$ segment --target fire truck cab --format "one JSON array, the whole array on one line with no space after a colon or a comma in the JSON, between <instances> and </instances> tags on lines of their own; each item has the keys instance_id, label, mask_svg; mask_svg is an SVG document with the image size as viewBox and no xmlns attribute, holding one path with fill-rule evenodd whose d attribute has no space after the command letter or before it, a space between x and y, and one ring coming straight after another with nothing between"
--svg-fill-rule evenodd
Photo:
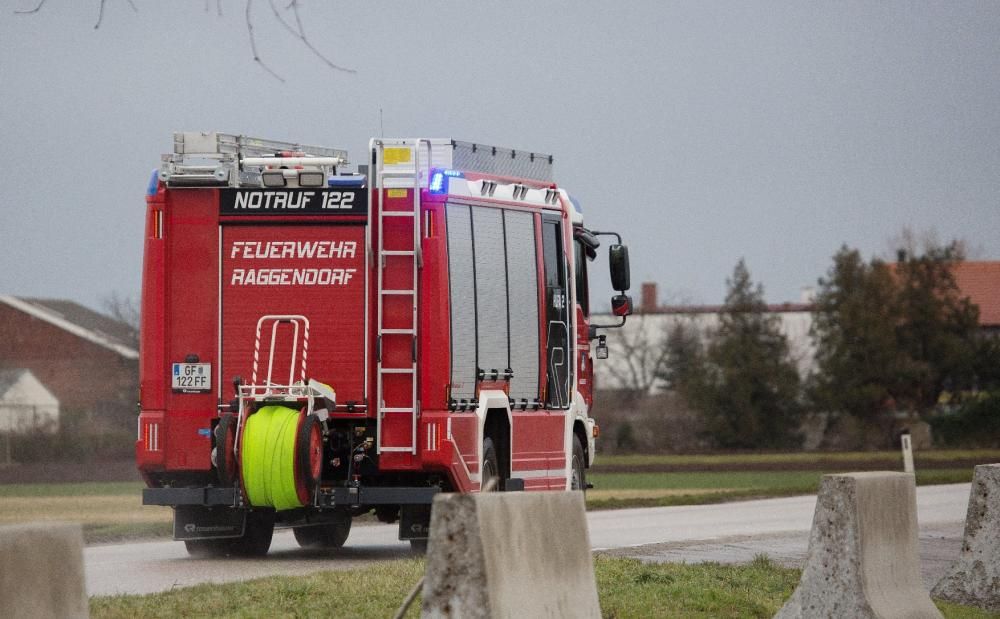
<instances>
[{"instance_id":1,"label":"fire truck cab","mask_svg":"<svg viewBox=\"0 0 1000 619\"><path fill-rule=\"evenodd\" d=\"M372 511L384 522L399 522L399 535L419 550L425 546L433 496L439 492L584 490L598 429L591 415L594 357L607 356L601 329L619 327L630 313L628 251L617 234L587 230L578 203L553 181L552 156L445 139L372 139L363 165L349 173L346 151L218 133L179 132L148 188L143 279L137 465L147 483L142 502L175 508L174 536L194 554L265 554L275 526L291 527L302 546L338 547L345 544L353 517ZM617 325L591 324L587 269L605 235L613 236L609 257Z\"/></svg>"}]
</instances>

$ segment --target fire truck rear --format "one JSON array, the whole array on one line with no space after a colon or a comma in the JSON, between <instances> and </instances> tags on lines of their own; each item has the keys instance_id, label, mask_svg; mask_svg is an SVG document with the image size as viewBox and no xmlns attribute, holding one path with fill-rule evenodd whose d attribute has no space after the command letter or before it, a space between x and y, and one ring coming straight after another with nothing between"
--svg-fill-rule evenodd
<instances>
[{"instance_id":1,"label":"fire truck rear","mask_svg":"<svg viewBox=\"0 0 1000 619\"><path fill-rule=\"evenodd\" d=\"M372 511L382 522L399 522L399 535L419 550L426 544L431 502L437 492L476 492L488 486L503 490L584 490L598 429L590 415L593 388L592 341L597 357L607 356L601 329L619 327L631 311L627 249L616 234L586 230L578 204L553 181L551 156L443 139L372 139L366 163L349 173L346 151L216 133L178 133L148 189L143 286L137 464L146 482L143 504L174 507L174 534L194 554L266 554L275 526L290 527L302 546L339 547L347 541L353 517ZM609 252L617 324L590 323L587 271L603 235L614 236Z\"/></svg>"}]
</instances>

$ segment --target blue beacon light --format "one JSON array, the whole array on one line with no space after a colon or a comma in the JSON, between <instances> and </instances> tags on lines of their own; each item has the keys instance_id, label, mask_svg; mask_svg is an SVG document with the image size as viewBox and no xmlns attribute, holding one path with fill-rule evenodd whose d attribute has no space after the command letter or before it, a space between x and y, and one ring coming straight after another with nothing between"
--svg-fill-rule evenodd
<instances>
[{"instance_id":1,"label":"blue beacon light","mask_svg":"<svg viewBox=\"0 0 1000 619\"><path fill-rule=\"evenodd\" d=\"M464 174L460 171L447 169L437 169L432 173L429 188L430 194L444 194L448 193L448 178L464 178Z\"/></svg>"}]
</instances>

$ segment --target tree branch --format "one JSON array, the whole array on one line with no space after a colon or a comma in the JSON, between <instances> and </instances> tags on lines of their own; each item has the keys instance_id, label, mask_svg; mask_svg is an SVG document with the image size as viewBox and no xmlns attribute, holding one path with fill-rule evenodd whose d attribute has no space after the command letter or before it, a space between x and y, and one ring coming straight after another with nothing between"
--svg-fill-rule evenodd
<instances>
[{"instance_id":1,"label":"tree branch","mask_svg":"<svg viewBox=\"0 0 1000 619\"><path fill-rule=\"evenodd\" d=\"M292 9L295 19L297 28L293 28L284 18L276 6L274 0L268 0L273 13L281 25L291 34L297 38L316 56L331 68L340 71L347 73L355 74L356 70L340 66L334 63L317 49L313 45L305 34L299 11L299 6L297 0L291 0L286 10Z\"/></svg>"},{"instance_id":2,"label":"tree branch","mask_svg":"<svg viewBox=\"0 0 1000 619\"><path fill-rule=\"evenodd\" d=\"M252 0L247 0L246 5L245 13L247 29L249 37L253 59L257 63L267 72L284 84L285 80L264 63L259 56L257 50L251 15Z\"/></svg>"},{"instance_id":3,"label":"tree branch","mask_svg":"<svg viewBox=\"0 0 1000 619\"><path fill-rule=\"evenodd\" d=\"M94 30L99 29L103 19L106 0L100 0L99 5L99 12L97 21L94 26Z\"/></svg>"},{"instance_id":4,"label":"tree branch","mask_svg":"<svg viewBox=\"0 0 1000 619\"><path fill-rule=\"evenodd\" d=\"M38 12L42 7L45 4L46 0L39 0L37 4L33 9L23 10L15 10L14 13L17 14L33 14Z\"/></svg>"}]
</instances>

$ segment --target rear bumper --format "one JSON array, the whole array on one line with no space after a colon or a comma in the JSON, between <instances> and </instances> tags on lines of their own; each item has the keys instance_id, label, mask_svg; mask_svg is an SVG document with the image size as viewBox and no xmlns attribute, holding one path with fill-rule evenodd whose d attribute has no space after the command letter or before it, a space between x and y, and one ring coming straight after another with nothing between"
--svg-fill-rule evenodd
<instances>
[{"instance_id":1,"label":"rear bumper","mask_svg":"<svg viewBox=\"0 0 1000 619\"><path fill-rule=\"evenodd\" d=\"M174 506L185 505L216 506L237 506L238 496L236 488L201 487L203 488L143 488L142 505Z\"/></svg>"},{"instance_id":2,"label":"rear bumper","mask_svg":"<svg viewBox=\"0 0 1000 619\"><path fill-rule=\"evenodd\" d=\"M394 505L409 505L430 504L440 489L431 487L358 487L354 488L334 488L321 491L315 506L321 508L364 506L389 504ZM176 506L228 506L237 507L239 503L239 495L236 488L199 487L201 488L143 488L142 505Z\"/></svg>"}]
</instances>

